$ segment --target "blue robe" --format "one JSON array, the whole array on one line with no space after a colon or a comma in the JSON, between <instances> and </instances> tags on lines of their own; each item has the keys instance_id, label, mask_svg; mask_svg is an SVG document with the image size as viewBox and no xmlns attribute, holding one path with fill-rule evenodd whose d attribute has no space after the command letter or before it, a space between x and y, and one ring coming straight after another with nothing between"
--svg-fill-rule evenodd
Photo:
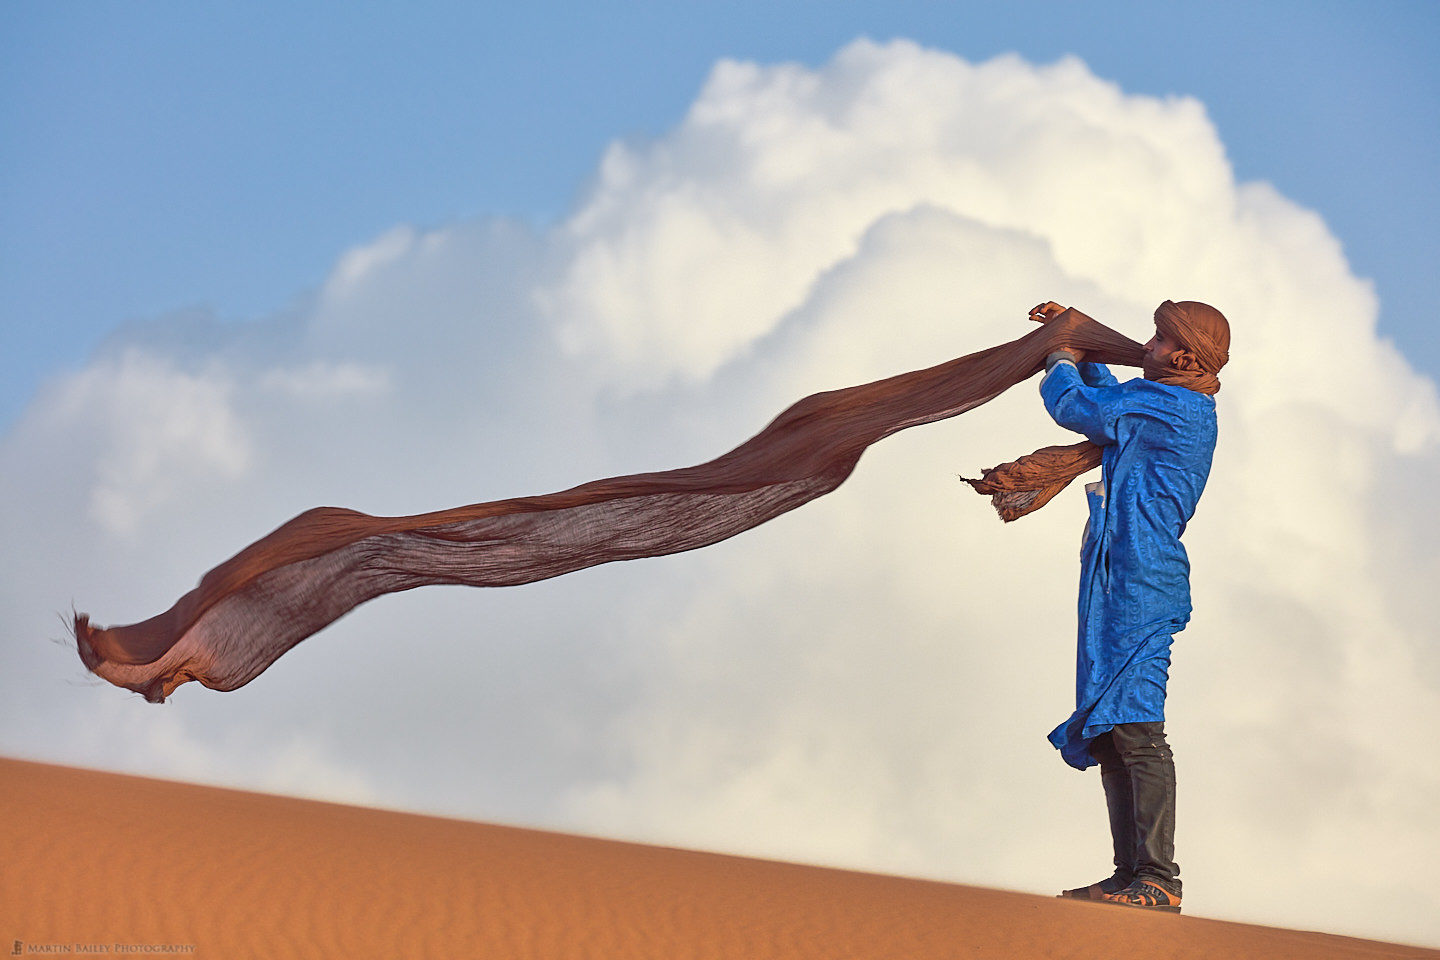
<instances>
[{"instance_id":1,"label":"blue robe","mask_svg":"<svg viewBox=\"0 0 1440 960\"><path fill-rule=\"evenodd\" d=\"M1090 513L1081 549L1075 712L1048 736L1068 764L1080 770L1095 764L1088 748L1093 739L1120 723L1163 720L1171 641L1190 618L1189 561L1180 540L1208 478L1217 435L1215 398L1183 388L1138 378L1120 384L1103 364L1060 362L1048 372L1039 387L1046 409L1057 423L1103 446L1102 481L1086 485Z\"/></svg>"}]
</instances>

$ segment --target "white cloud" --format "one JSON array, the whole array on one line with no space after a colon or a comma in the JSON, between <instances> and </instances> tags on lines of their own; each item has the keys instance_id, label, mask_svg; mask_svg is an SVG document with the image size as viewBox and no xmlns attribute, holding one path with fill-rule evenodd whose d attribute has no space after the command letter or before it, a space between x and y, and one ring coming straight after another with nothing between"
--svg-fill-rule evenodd
<instances>
[{"instance_id":1,"label":"white cloud","mask_svg":"<svg viewBox=\"0 0 1440 960\"><path fill-rule=\"evenodd\" d=\"M388 392L391 386L388 372L381 368L354 363L340 363L318 360L302 366L272 369L265 372L259 380L259 387L296 399L332 399Z\"/></svg>"},{"instance_id":2,"label":"white cloud","mask_svg":"<svg viewBox=\"0 0 1440 960\"><path fill-rule=\"evenodd\" d=\"M412 226L400 225L388 231L370 243L350 250L340 257L327 282L324 292L331 297L343 297L353 292L367 276L402 258L413 250L418 238L418 233Z\"/></svg>"},{"instance_id":3,"label":"white cloud","mask_svg":"<svg viewBox=\"0 0 1440 960\"><path fill-rule=\"evenodd\" d=\"M137 619L162 609L205 568L301 508L324 502L393 514L560 488L599 476L699 462L735 445L798 395L924 366L1025 333L1024 309L1045 298L1069 302L1143 340L1152 307L1165 298L1215 302L1231 318L1235 341L1220 398L1221 436L1212 481L1188 534L1197 614L1176 644L1170 718L1180 771L1180 859L1193 912L1439 944L1440 926L1415 908L1407 862L1440 850L1440 831L1422 806L1440 790L1440 763L1420 735L1440 723L1440 664L1426 598L1435 580L1440 419L1435 387L1375 334L1379 305L1320 218L1259 183L1237 184L1201 103L1127 95L1071 58L1040 68L1010 56L977 65L911 44L859 41L819 69L721 62L679 126L654 142L615 144L572 217L543 234L494 220L423 232L400 227L342 257L313 304L297 317L218 336L212 351L108 355L49 389L0 448L0 517L7 541L37 544L0 568L0 608L20 636L38 635L73 596L101 620ZM185 687L165 710L185 711L185 736L251 782L323 790L294 773L315 764L327 781L390 805L1046 891L1098 878L1110 857L1098 780L1065 769L1043 736L1070 711L1079 502L1076 492L1008 527L953 478L1063 438L1025 384L979 411L885 440L837 493L723 545L505 591L421 591L376 602L298 647L251 686L223 696ZM148 704L52 679L75 668L63 648L6 645L6 750L196 774ZM66 441L65 482L48 483L43 450ZM71 734L111 709L126 717L83 740ZM12 733L34 715L66 718L32 734ZM309 753L284 753L298 729Z\"/></svg>"},{"instance_id":4,"label":"white cloud","mask_svg":"<svg viewBox=\"0 0 1440 960\"><path fill-rule=\"evenodd\" d=\"M335 761L328 746L312 732L300 731L283 743L251 737L243 728L220 735L198 735L192 728L193 718L176 711L162 710L147 715L131 709L124 700L112 699L97 703L89 720L102 719L104 723L78 727L70 732L74 742L92 750L105 750L104 755L88 761L98 767L123 768L138 774L345 803L371 805L383 802L383 794L376 790L365 772Z\"/></svg>"},{"instance_id":5,"label":"white cloud","mask_svg":"<svg viewBox=\"0 0 1440 960\"><path fill-rule=\"evenodd\" d=\"M232 479L244 473L250 458L250 442L239 416L231 406L233 382L221 363L211 363L194 373L179 369L167 359L133 347L99 361L59 384L41 413L52 436L84 437L94 445L93 476L88 498L88 514L111 532L133 532L146 516L185 486L215 478Z\"/></svg>"}]
</instances>

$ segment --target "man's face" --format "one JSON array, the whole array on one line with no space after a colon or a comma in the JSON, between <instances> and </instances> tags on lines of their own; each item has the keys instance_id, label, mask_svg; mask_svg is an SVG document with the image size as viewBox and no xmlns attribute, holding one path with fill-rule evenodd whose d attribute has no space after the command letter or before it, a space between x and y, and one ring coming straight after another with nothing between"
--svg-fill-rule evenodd
<instances>
[{"instance_id":1,"label":"man's face","mask_svg":"<svg viewBox=\"0 0 1440 960\"><path fill-rule=\"evenodd\" d=\"M1157 328L1155 334L1144 346L1146 361L1163 366L1167 364L1170 357L1183 348L1180 344L1170 339Z\"/></svg>"}]
</instances>

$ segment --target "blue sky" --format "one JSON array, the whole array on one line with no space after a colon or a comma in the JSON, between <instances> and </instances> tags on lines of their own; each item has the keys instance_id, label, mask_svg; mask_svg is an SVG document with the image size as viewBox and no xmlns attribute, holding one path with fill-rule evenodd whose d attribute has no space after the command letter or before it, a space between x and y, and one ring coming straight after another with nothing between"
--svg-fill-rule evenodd
<instances>
[{"instance_id":1,"label":"blue sky","mask_svg":"<svg viewBox=\"0 0 1440 960\"><path fill-rule=\"evenodd\" d=\"M253 319L283 308L319 283L340 252L400 222L432 225L488 213L547 223L563 214L611 138L654 136L676 123L718 57L818 64L855 36L905 37L979 61L1010 50L1041 63L1072 52L1129 92L1191 94L1206 103L1241 179L1263 179L1326 218L1359 275L1373 277L1382 300L1382 328L1422 370L1440 376L1437 340L1427 304L1439 260L1440 74L1432 44L1440 35L1440 7L1432 3L1105 3L630 3L602 5L432 3L421 5L298 2L266 6L194 2L66 3L6 3L0 15L0 426L12 422L47 375L77 366L117 326L181 309L206 308L226 320Z\"/></svg>"}]
</instances>

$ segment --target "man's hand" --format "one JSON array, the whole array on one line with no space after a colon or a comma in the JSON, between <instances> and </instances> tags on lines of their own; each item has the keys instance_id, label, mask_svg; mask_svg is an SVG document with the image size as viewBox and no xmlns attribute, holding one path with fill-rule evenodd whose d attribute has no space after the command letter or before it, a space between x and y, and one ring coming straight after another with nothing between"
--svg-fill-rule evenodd
<instances>
[{"instance_id":1,"label":"man's hand","mask_svg":"<svg viewBox=\"0 0 1440 960\"><path fill-rule=\"evenodd\" d=\"M1042 323L1046 323L1056 318L1068 308L1052 301L1048 301L1032 308L1027 319Z\"/></svg>"},{"instance_id":2,"label":"man's hand","mask_svg":"<svg viewBox=\"0 0 1440 960\"><path fill-rule=\"evenodd\" d=\"M1029 314L1028 319L1044 324L1050 323L1070 309L1051 300L1033 307ZM1059 347L1051 355L1052 359L1057 353L1067 354L1077 364L1084 359L1084 351L1069 347ZM1052 364L1048 361L1046 365L1047 371Z\"/></svg>"}]
</instances>

